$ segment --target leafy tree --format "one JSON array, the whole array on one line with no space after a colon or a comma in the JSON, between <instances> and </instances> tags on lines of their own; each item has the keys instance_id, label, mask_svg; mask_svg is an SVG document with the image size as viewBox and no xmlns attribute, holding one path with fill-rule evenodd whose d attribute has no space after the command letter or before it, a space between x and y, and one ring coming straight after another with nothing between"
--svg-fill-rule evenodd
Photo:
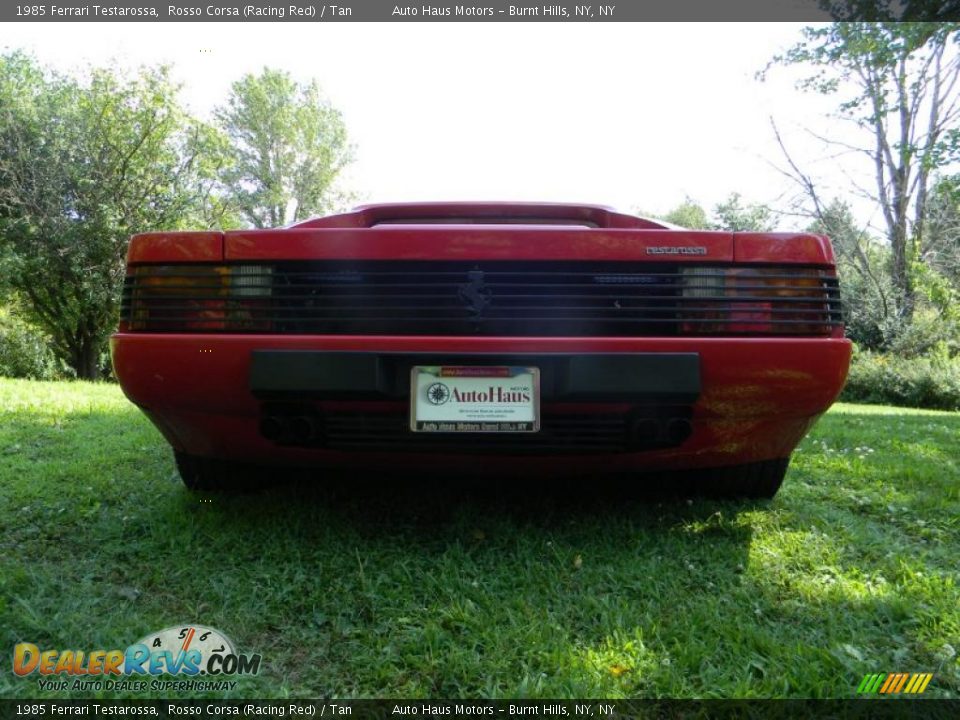
<instances>
[{"instance_id":1,"label":"leafy tree","mask_svg":"<svg viewBox=\"0 0 960 720\"><path fill-rule=\"evenodd\" d=\"M22 52L0 56L0 255L4 284L15 292L25 307L26 315L51 336L54 350L81 378L96 379L102 370L107 336L116 325L128 235L142 231L180 228L212 217L204 203L215 183L208 161L199 160L199 149L211 145L211 134L189 119L178 104L177 91L165 68L143 69L134 77L123 77L109 69L94 69L85 81L47 71Z\"/></svg>"},{"instance_id":2,"label":"leafy tree","mask_svg":"<svg viewBox=\"0 0 960 720\"><path fill-rule=\"evenodd\" d=\"M352 153L340 113L323 98L316 82L298 84L286 72L266 68L258 75L248 74L234 84L226 105L217 111L218 122L233 144L232 162L225 176L231 193L247 222L258 228L274 227L301 220L329 210L336 201L334 183L341 170L350 162Z\"/></svg>"},{"instance_id":3,"label":"leafy tree","mask_svg":"<svg viewBox=\"0 0 960 720\"><path fill-rule=\"evenodd\" d=\"M869 349L882 349L887 347L890 333L895 326L891 325L892 317L891 298L894 292L888 275L883 269L889 262L889 252L875 241L864 228L859 227L848 204L836 199L825 206L820 216L807 228L810 232L827 235L831 238L835 253L843 303L847 335L862 347Z\"/></svg>"},{"instance_id":4,"label":"leafy tree","mask_svg":"<svg viewBox=\"0 0 960 720\"><path fill-rule=\"evenodd\" d=\"M838 97L838 116L852 123L864 140L853 144L828 137L820 138L826 143L863 157L876 184L870 195L882 212L885 235L891 250L890 276L894 287L897 313L908 323L915 305L915 289L910 265L927 251L927 227L930 184L936 172L960 157L960 81L960 24L952 22L838 22L826 27L810 27L803 29L803 40L770 63L807 67L812 72L800 82L800 89ZM818 216L825 208L818 192L816 179L804 172L790 156L781 140L793 177L799 182ZM880 3L861 0L846 3L852 17L886 19L888 10Z\"/></svg>"},{"instance_id":5,"label":"leafy tree","mask_svg":"<svg viewBox=\"0 0 960 720\"><path fill-rule=\"evenodd\" d=\"M772 230L773 224L770 209L764 205L756 204L742 204L740 193L733 193L723 202L718 204L715 208L716 221L713 225L713 229L733 231L745 231L764 232Z\"/></svg>"},{"instance_id":6,"label":"leafy tree","mask_svg":"<svg viewBox=\"0 0 960 720\"><path fill-rule=\"evenodd\" d=\"M662 219L673 224L690 229L710 229L711 225L708 219L706 212L703 207L688 197L679 205L666 214Z\"/></svg>"},{"instance_id":7,"label":"leafy tree","mask_svg":"<svg viewBox=\"0 0 960 720\"><path fill-rule=\"evenodd\" d=\"M188 118L189 128L181 152L184 158L189 160L191 172L190 187L192 191L191 214L191 227L225 229L236 229L244 226L244 216L225 179L231 168L233 151L229 137L218 127Z\"/></svg>"},{"instance_id":8,"label":"leafy tree","mask_svg":"<svg viewBox=\"0 0 960 720\"><path fill-rule=\"evenodd\" d=\"M727 199L715 206L712 219L699 203L688 197L680 204L661 217L661 219L684 228L696 230L757 231L768 231L772 229L772 212L766 205L744 203L739 193L732 193Z\"/></svg>"},{"instance_id":9,"label":"leafy tree","mask_svg":"<svg viewBox=\"0 0 960 720\"><path fill-rule=\"evenodd\" d=\"M916 21L935 22L955 20L960 12L952 0L819 0L818 4L820 8L831 14L833 18L839 21Z\"/></svg>"},{"instance_id":10,"label":"leafy tree","mask_svg":"<svg viewBox=\"0 0 960 720\"><path fill-rule=\"evenodd\" d=\"M17 313L16 301L0 306L0 376L19 378L29 378L47 380L57 379L59 368L51 349L49 338L36 328L25 322Z\"/></svg>"},{"instance_id":11,"label":"leafy tree","mask_svg":"<svg viewBox=\"0 0 960 720\"><path fill-rule=\"evenodd\" d=\"M911 349L933 349L938 346L953 354L960 352L960 176L937 178L930 193L922 254L911 266L912 280L926 315L918 322L915 316L914 325L922 325L910 333Z\"/></svg>"},{"instance_id":12,"label":"leafy tree","mask_svg":"<svg viewBox=\"0 0 960 720\"><path fill-rule=\"evenodd\" d=\"M960 349L960 288L931 261L912 263L912 281L916 290L916 307L909 323L896 314L892 301L896 294L890 274L884 270L890 266L891 254L889 249L856 224L848 204L835 199L824 210L823 215L807 229L831 236L836 256L848 336L864 348L889 351L897 354L913 356L935 352L940 346L949 353Z\"/></svg>"},{"instance_id":13,"label":"leafy tree","mask_svg":"<svg viewBox=\"0 0 960 720\"><path fill-rule=\"evenodd\" d=\"M926 264L950 280L955 287L960 289L960 175L938 179L930 195L928 221L926 229L925 250L920 259Z\"/></svg>"}]
</instances>

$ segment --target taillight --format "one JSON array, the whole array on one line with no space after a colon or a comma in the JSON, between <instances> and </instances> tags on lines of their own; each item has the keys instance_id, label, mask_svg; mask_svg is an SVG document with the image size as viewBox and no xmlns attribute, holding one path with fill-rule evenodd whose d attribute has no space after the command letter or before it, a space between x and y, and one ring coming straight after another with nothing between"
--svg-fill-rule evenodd
<instances>
[{"instance_id":1,"label":"taillight","mask_svg":"<svg viewBox=\"0 0 960 720\"><path fill-rule=\"evenodd\" d=\"M688 267L683 269L682 295L684 299L682 332L692 334L772 334L777 333L806 334L829 334L840 311L829 306L830 286L836 284L833 275L817 268L786 268L781 266L757 268Z\"/></svg>"},{"instance_id":2,"label":"taillight","mask_svg":"<svg viewBox=\"0 0 960 720\"><path fill-rule=\"evenodd\" d=\"M208 265L135 266L126 279L121 307L121 330L212 331L265 331L270 329L269 312L271 292L272 267L255 265L215 266Z\"/></svg>"}]
</instances>

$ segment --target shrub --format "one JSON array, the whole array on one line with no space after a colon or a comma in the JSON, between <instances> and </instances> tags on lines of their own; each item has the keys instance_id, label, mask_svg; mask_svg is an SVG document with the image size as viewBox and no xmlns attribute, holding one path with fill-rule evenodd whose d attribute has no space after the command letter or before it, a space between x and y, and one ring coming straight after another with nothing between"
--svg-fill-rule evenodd
<instances>
[{"instance_id":1,"label":"shrub","mask_svg":"<svg viewBox=\"0 0 960 720\"><path fill-rule=\"evenodd\" d=\"M941 346L940 352L924 357L907 358L902 356L877 354L865 351L855 351L846 385L840 399L845 401L871 403L946 410L960 410L960 358L950 358Z\"/></svg>"},{"instance_id":2,"label":"shrub","mask_svg":"<svg viewBox=\"0 0 960 720\"><path fill-rule=\"evenodd\" d=\"M48 337L40 331L22 320L7 308L0 306L0 376L37 379L54 379L61 376L60 366L51 349Z\"/></svg>"},{"instance_id":3,"label":"shrub","mask_svg":"<svg viewBox=\"0 0 960 720\"><path fill-rule=\"evenodd\" d=\"M960 317L955 317L955 313L942 313L928 307L916 309L911 322L896 328L891 327L887 346L890 354L897 357L916 357L927 356L941 352L944 347L951 356L960 353Z\"/></svg>"}]
</instances>

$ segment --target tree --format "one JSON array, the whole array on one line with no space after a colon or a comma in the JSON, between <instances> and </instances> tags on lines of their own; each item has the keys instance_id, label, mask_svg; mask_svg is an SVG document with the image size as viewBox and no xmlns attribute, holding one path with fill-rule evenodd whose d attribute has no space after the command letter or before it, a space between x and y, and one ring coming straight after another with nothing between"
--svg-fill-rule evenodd
<instances>
[{"instance_id":1,"label":"tree","mask_svg":"<svg viewBox=\"0 0 960 720\"><path fill-rule=\"evenodd\" d=\"M837 21L913 21L936 22L957 20L958 9L952 0L819 0L818 4L821 9L829 13Z\"/></svg>"},{"instance_id":2,"label":"tree","mask_svg":"<svg viewBox=\"0 0 960 720\"><path fill-rule=\"evenodd\" d=\"M835 199L826 206L821 217L809 227L809 231L830 236L833 242L841 288L847 335L862 347L912 356L925 354L941 346L948 352L960 349L960 285L948 274L955 268L960 242L947 199L950 182L938 181L931 196L931 205L945 205L942 211L931 208L930 221L934 233L943 237L930 243L941 251L911 265L912 279L918 300L911 323L904 324L891 305L895 292L890 274L883 271L890 266L891 251L857 224L847 203Z\"/></svg>"},{"instance_id":3,"label":"tree","mask_svg":"<svg viewBox=\"0 0 960 720\"><path fill-rule=\"evenodd\" d=\"M328 211L336 200L334 183L341 170L350 162L352 155L342 117L322 96L316 81L301 86L283 71L265 68L260 75L248 74L234 84L226 105L216 112L220 126L233 142L232 163L226 175L229 188L245 219L256 228L280 226Z\"/></svg>"},{"instance_id":4,"label":"tree","mask_svg":"<svg viewBox=\"0 0 960 720\"><path fill-rule=\"evenodd\" d=\"M681 204L667 213L662 219L670 223L689 229L710 229L711 225L707 217L706 212L700 204L688 197Z\"/></svg>"},{"instance_id":5,"label":"tree","mask_svg":"<svg viewBox=\"0 0 960 720\"><path fill-rule=\"evenodd\" d=\"M938 179L931 192L928 204L928 218L925 240L925 250L921 258L923 262L950 280L955 287L960 289L960 176L953 176Z\"/></svg>"},{"instance_id":6,"label":"tree","mask_svg":"<svg viewBox=\"0 0 960 720\"><path fill-rule=\"evenodd\" d=\"M868 162L875 188L868 194L882 212L884 233L891 249L890 275L894 287L897 315L909 322L916 302L911 264L924 255L926 244L929 191L932 176L960 156L960 130L956 127L960 112L960 23L889 22L839 22L823 28L804 28L804 40L770 63L809 67L813 72L800 82L800 89L839 97L838 117L851 122L863 140L851 143L820 135L824 143L856 154ZM801 186L818 217L826 207L817 192L818 182L793 161L775 125L774 130L790 165L790 173ZM883 8L868 0L850 4L854 16L885 17Z\"/></svg>"},{"instance_id":7,"label":"tree","mask_svg":"<svg viewBox=\"0 0 960 720\"><path fill-rule=\"evenodd\" d=\"M187 117L177 102L177 91L165 68L144 69L134 77L125 78L108 69L93 69L86 81L46 71L27 55L16 53L0 57L0 251L3 282L20 298L28 316L52 337L54 351L82 378L95 379L100 375L107 336L116 325L128 237L135 232L182 228L211 216L204 206L215 183L209 162L200 162L198 151L210 145L210 133Z\"/></svg>"},{"instance_id":8,"label":"tree","mask_svg":"<svg viewBox=\"0 0 960 720\"><path fill-rule=\"evenodd\" d=\"M727 200L715 206L715 214L718 220L712 225L713 229L737 232L743 231L764 232L771 231L773 226L770 209L764 205L756 204L742 204L740 193L732 193Z\"/></svg>"},{"instance_id":9,"label":"tree","mask_svg":"<svg viewBox=\"0 0 960 720\"><path fill-rule=\"evenodd\" d=\"M877 244L864 228L858 226L849 205L842 201L835 199L824 207L821 214L808 228L809 232L827 235L831 238L835 253L844 311L847 336L863 347L870 349L882 349L887 347L891 328L891 298L893 291L888 274L882 270L889 261L889 252Z\"/></svg>"},{"instance_id":10,"label":"tree","mask_svg":"<svg viewBox=\"0 0 960 720\"><path fill-rule=\"evenodd\" d=\"M704 230L747 231L764 232L772 229L772 212L767 206L753 203L744 204L739 193L731 193L726 200L715 206L713 220L708 216L702 205L688 197L680 204L661 217L665 221L684 228L695 230Z\"/></svg>"}]
</instances>

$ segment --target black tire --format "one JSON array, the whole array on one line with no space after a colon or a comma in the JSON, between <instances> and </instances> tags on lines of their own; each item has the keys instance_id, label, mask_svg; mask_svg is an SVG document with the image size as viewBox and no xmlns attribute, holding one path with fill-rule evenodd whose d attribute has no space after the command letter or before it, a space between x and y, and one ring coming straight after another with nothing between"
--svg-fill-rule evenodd
<instances>
[{"instance_id":1,"label":"black tire","mask_svg":"<svg viewBox=\"0 0 960 720\"><path fill-rule=\"evenodd\" d=\"M251 467L223 460L193 456L179 452L174 452L176 463L183 484L191 491L209 491L214 492L237 491L249 491L257 489L262 486L262 479Z\"/></svg>"},{"instance_id":2,"label":"black tire","mask_svg":"<svg viewBox=\"0 0 960 720\"><path fill-rule=\"evenodd\" d=\"M774 497L782 485L789 463L789 457L748 464L708 469L696 471L692 476L691 490L694 494L707 497L724 498L770 499Z\"/></svg>"}]
</instances>

